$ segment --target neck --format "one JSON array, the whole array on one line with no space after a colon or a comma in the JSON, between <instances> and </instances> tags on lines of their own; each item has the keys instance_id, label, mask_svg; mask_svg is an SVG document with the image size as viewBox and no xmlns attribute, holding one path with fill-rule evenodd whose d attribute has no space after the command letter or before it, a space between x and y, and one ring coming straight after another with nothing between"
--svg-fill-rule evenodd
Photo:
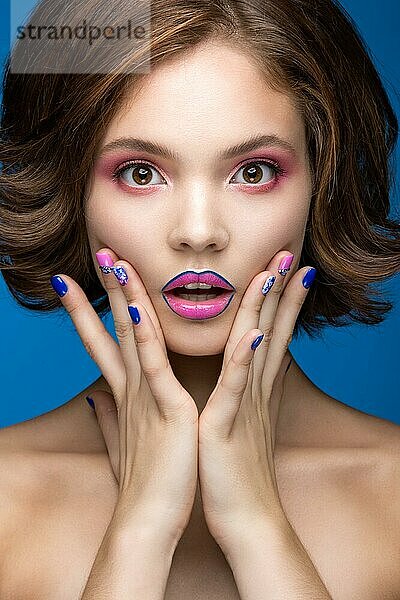
<instances>
[{"instance_id":1,"label":"neck","mask_svg":"<svg viewBox=\"0 0 400 600\"><path fill-rule=\"evenodd\" d=\"M282 363L278 376L282 378L282 395L277 394L272 397L270 405L271 424L275 429L275 446L286 445L290 443L297 443L302 428L307 425L303 423L302 415L306 408L308 398L314 395L317 389L293 359L287 372L285 373L286 368L291 357L289 352ZM168 354L171 366L176 377L181 384L190 394L193 398L200 414L204 408L216 384L222 368L223 354L208 356L190 356L177 354L168 350ZM102 389L112 393L105 378L101 375L84 393ZM87 408L78 396L76 403L81 411L87 412Z\"/></svg>"},{"instance_id":2,"label":"neck","mask_svg":"<svg viewBox=\"0 0 400 600\"><path fill-rule=\"evenodd\" d=\"M168 357L175 376L180 383L189 393L193 398L200 414L205 406L209 397L215 386L221 371L223 360L223 354L207 356L191 356L183 355L167 350Z\"/></svg>"}]
</instances>

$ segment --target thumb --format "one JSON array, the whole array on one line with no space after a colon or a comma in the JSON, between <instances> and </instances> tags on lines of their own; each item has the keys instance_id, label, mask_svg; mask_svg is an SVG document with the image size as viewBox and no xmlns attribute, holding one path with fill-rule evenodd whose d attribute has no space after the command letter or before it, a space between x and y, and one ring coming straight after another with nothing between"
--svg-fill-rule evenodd
<instances>
[{"instance_id":1,"label":"thumb","mask_svg":"<svg viewBox=\"0 0 400 600\"><path fill-rule=\"evenodd\" d=\"M111 465L117 481L119 483L119 436L118 413L114 398L112 394L106 391L101 390L97 390L90 395L86 399L95 412L99 426L104 438Z\"/></svg>"}]
</instances>

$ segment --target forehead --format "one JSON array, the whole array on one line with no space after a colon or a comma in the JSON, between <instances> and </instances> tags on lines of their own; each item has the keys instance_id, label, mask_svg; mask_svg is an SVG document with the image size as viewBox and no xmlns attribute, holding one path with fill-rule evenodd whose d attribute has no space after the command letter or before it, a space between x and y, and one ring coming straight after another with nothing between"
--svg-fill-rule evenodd
<instances>
[{"instance_id":1,"label":"forehead","mask_svg":"<svg viewBox=\"0 0 400 600\"><path fill-rule=\"evenodd\" d=\"M296 108L291 97L283 92L278 92L268 85L265 76L248 55L225 45L208 42L157 67L142 79L139 87L133 88L127 93L123 107L110 124L103 141L103 145L120 136L133 135L137 137L152 137L169 145L173 143L179 153L179 147L203 143L217 147L242 138L244 132L248 135L259 133L275 134L288 140L300 153L304 148L304 126L302 117Z\"/></svg>"}]
</instances>

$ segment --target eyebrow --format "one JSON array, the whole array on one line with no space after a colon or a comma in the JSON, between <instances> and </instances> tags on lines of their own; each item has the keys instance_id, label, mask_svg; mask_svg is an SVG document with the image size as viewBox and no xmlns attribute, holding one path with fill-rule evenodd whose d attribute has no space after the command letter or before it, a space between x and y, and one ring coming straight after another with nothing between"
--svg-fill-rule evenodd
<instances>
[{"instance_id":1,"label":"eyebrow","mask_svg":"<svg viewBox=\"0 0 400 600\"><path fill-rule=\"evenodd\" d=\"M255 135L237 144L227 148L221 151L216 155L216 159L225 160L230 159L242 154L267 146L267 147L274 146L281 148L293 154L297 154L295 148L289 141L273 134L267 135ZM178 161L181 159L180 155L168 147L152 141L133 137L120 137L106 144L100 151L99 155L100 157L109 152L122 149L135 151L144 151L154 155L158 155L168 159Z\"/></svg>"}]
</instances>

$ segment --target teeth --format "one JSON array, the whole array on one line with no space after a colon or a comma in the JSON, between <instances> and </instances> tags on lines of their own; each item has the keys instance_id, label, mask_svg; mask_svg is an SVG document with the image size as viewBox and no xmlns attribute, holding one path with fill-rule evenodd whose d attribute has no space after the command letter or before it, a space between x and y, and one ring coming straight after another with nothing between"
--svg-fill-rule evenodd
<instances>
[{"instance_id":1,"label":"teeth","mask_svg":"<svg viewBox=\"0 0 400 600\"><path fill-rule=\"evenodd\" d=\"M211 289L213 286L203 283L198 283L192 282L194 283L186 284L184 287L187 289Z\"/></svg>"},{"instance_id":2,"label":"teeth","mask_svg":"<svg viewBox=\"0 0 400 600\"><path fill-rule=\"evenodd\" d=\"M183 294L179 293L179 298L197 302L203 302L203 301L216 298L218 296L217 294L209 295L201 295L187 294Z\"/></svg>"}]
</instances>

